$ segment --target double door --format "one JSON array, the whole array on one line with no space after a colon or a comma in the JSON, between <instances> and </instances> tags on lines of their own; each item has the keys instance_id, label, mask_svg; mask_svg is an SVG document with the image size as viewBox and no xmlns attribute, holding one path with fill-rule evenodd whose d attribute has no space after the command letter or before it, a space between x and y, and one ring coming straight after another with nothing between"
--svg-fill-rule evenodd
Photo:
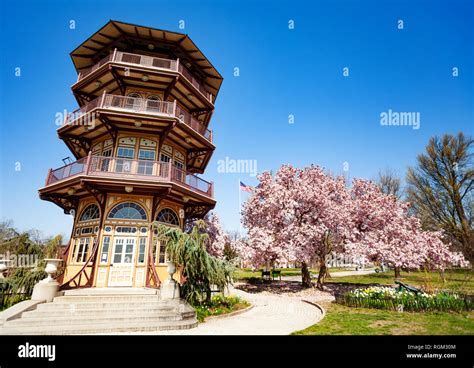
<instances>
[{"instance_id":1,"label":"double door","mask_svg":"<svg viewBox=\"0 0 474 368\"><path fill-rule=\"evenodd\" d=\"M136 238L132 237L116 237L114 240L113 250L108 282L108 287L131 287L133 284L133 280L135 260L135 256Z\"/></svg>"}]
</instances>

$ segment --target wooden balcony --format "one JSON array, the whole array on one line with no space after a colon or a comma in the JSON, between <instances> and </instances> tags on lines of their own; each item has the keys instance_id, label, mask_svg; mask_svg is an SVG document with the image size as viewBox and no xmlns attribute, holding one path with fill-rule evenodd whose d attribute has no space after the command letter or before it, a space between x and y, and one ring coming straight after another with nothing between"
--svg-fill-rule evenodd
<instances>
[{"instance_id":1,"label":"wooden balcony","mask_svg":"<svg viewBox=\"0 0 474 368\"><path fill-rule=\"evenodd\" d=\"M78 75L77 83L104 66L108 64L115 64L135 66L139 66L156 70L163 70L169 72L179 73L183 77L201 94L209 101L213 104L214 96L204 87L204 83L194 76L187 68L180 64L179 59L175 60L148 56L144 55L123 52L115 50L115 51L92 66L86 69L81 70Z\"/></svg>"},{"instance_id":2,"label":"wooden balcony","mask_svg":"<svg viewBox=\"0 0 474 368\"><path fill-rule=\"evenodd\" d=\"M75 177L100 178L106 179L115 178L119 180L129 179L130 180L158 183L162 182L167 184L170 183L189 190L195 193L200 194L212 199L213 197L213 183L202 179L195 175L189 174L169 163L146 160L141 160L113 157L94 156L90 154L88 156L57 169L49 171L46 179L45 188L52 185Z\"/></svg>"},{"instance_id":3,"label":"wooden balcony","mask_svg":"<svg viewBox=\"0 0 474 368\"><path fill-rule=\"evenodd\" d=\"M175 118L187 125L204 137L210 142L212 142L212 131L208 129L198 120L188 112L181 108L174 102L150 100L118 95L104 94L98 97L67 115L61 128L67 125L84 125L84 120L94 120L93 114L94 110L103 109L119 112L121 111L145 114L153 116L160 116L168 118Z\"/></svg>"}]
</instances>

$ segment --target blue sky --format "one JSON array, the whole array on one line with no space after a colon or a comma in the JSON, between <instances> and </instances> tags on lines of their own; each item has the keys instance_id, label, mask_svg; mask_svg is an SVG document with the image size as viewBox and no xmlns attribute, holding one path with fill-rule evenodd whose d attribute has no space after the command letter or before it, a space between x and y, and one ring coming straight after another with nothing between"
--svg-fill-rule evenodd
<instances>
[{"instance_id":1,"label":"blue sky","mask_svg":"<svg viewBox=\"0 0 474 368\"><path fill-rule=\"evenodd\" d=\"M0 220L11 219L19 229L37 228L47 235L59 233L69 236L72 219L51 203L39 200L37 191L44 183L48 168L61 166L61 159L72 155L56 135L55 114L64 110L74 110L77 106L70 89L77 77L68 53L111 19L187 33L224 77L211 124L217 149L203 178L215 181L216 210L228 230L239 229L239 204L238 179L251 186L257 180L247 174L217 173L217 162L223 158L257 160L258 170L277 169L282 163L291 163L299 167L315 163L337 174L342 174L344 162L349 163L349 177L375 178L379 170L390 167L404 177L407 166L414 164L418 153L422 152L430 136L461 131L472 135L474 123L474 77L473 73L474 7L471 1L315 1L311 2L179 1L2 1L1 10L1 74L0 95L1 141ZM420 112L421 128L380 126L380 114L390 109L399 112ZM458 67L459 77L452 77L452 67ZM69 29L70 19L76 22L76 30ZM179 29L179 20L185 20L185 30ZM21 68L21 77L14 76L16 67ZM342 76L344 67L349 68L349 77ZM234 67L239 67L240 76L234 77ZM294 125L287 122L290 114L295 118ZM287 27L290 20L294 21L294 30ZM403 20L403 29L398 29L398 20Z\"/></svg>"}]
</instances>

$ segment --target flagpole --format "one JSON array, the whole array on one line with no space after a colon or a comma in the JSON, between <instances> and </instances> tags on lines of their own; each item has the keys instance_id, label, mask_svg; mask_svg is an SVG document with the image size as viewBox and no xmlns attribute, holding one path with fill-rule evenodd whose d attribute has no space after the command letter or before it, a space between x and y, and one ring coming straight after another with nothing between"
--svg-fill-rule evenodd
<instances>
[{"instance_id":1,"label":"flagpole","mask_svg":"<svg viewBox=\"0 0 474 368\"><path fill-rule=\"evenodd\" d=\"M241 193L240 182L240 178L238 178L238 184L239 202L239 232L241 238L242 236L242 231L241 214Z\"/></svg>"}]
</instances>

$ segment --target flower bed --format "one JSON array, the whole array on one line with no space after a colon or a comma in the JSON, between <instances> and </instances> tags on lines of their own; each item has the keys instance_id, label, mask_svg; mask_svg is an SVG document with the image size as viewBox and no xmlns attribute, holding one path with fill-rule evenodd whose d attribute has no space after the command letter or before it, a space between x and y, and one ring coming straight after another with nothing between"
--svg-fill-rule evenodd
<instances>
[{"instance_id":1,"label":"flower bed","mask_svg":"<svg viewBox=\"0 0 474 368\"><path fill-rule=\"evenodd\" d=\"M335 298L337 303L353 307L359 307L406 311L454 311L459 312L472 310L474 304L472 296L466 296L454 294L446 292L439 292L431 294L421 292L417 294L404 290L400 291L390 287L381 287L377 286L363 289L355 289Z\"/></svg>"},{"instance_id":2,"label":"flower bed","mask_svg":"<svg viewBox=\"0 0 474 368\"><path fill-rule=\"evenodd\" d=\"M248 302L236 296L231 296L225 297L221 295L216 295L211 298L211 302L207 304L205 303L193 306L196 311L198 322L203 322L206 317L224 314L230 313L250 306Z\"/></svg>"}]
</instances>

